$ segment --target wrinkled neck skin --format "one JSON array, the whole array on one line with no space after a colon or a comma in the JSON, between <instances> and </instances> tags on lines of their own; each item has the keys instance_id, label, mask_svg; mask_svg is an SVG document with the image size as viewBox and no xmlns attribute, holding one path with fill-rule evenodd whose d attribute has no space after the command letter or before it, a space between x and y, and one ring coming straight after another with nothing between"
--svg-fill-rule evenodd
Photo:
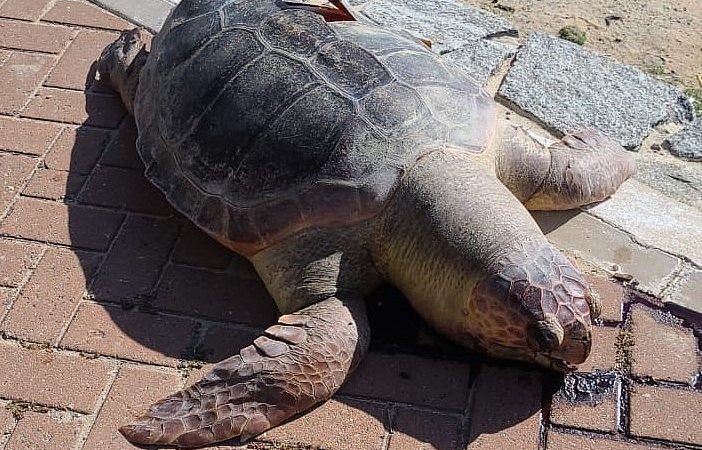
<instances>
[{"instance_id":1,"label":"wrinkled neck skin","mask_svg":"<svg viewBox=\"0 0 702 450\"><path fill-rule=\"evenodd\" d=\"M439 331L460 344L496 357L531 361L559 370L565 370L561 360L578 363L589 354L590 319L588 307L584 300L572 303L577 306L560 307L561 314L571 314L565 338L562 327L554 326L552 334L548 324L561 321L558 304L571 302L567 295L560 296L562 274L558 272L561 267L574 282L566 288L571 297L584 296L587 288L581 276L559 252L550 246L530 214L496 177L489 166L474 156L462 151L443 150L426 155L406 174L394 196L378 220L378 230L372 245L374 262L380 274L400 289L423 318ZM529 331L538 321L547 330L541 334Z\"/></svg>"},{"instance_id":2,"label":"wrinkled neck skin","mask_svg":"<svg viewBox=\"0 0 702 450\"><path fill-rule=\"evenodd\" d=\"M457 341L470 338L466 336L465 321L457 312L467 313L468 299L475 286L484 278L495 260L503 256L520 241L536 239L545 241L536 223L515 197L511 195L479 159L464 152L447 150L434 152L421 159L405 176L393 198L379 219L379 229L373 253L375 262L381 274L403 291L413 305L428 322ZM470 341L461 343L471 346Z\"/></svg>"},{"instance_id":3,"label":"wrinkled neck skin","mask_svg":"<svg viewBox=\"0 0 702 450\"><path fill-rule=\"evenodd\" d=\"M148 57L148 52L143 48L137 55L131 64L127 67L119 71L119 75L113 75L110 79L112 86L119 94L126 108L130 115L134 115L134 102L139 82L139 77L141 70L144 66Z\"/></svg>"}]
</instances>

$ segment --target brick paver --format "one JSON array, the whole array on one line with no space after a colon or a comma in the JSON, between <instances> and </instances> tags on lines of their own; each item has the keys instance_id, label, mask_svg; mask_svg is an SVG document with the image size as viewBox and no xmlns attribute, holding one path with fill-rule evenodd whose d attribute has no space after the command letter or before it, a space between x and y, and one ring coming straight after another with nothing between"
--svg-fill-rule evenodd
<instances>
[{"instance_id":1,"label":"brick paver","mask_svg":"<svg viewBox=\"0 0 702 450\"><path fill-rule=\"evenodd\" d=\"M342 387L341 392L350 394L428 406L445 409L463 410L466 405L470 369L468 365L450 361L441 361L404 354L388 355L370 352L362 362L350 380Z\"/></svg>"},{"instance_id":2,"label":"brick paver","mask_svg":"<svg viewBox=\"0 0 702 450\"><path fill-rule=\"evenodd\" d=\"M123 229L116 239L98 276L91 290L92 295L98 300L119 302L131 304L141 303L146 300L159 277L177 236L178 230L178 223L168 219L157 219L135 216L131 216L127 218Z\"/></svg>"},{"instance_id":3,"label":"brick paver","mask_svg":"<svg viewBox=\"0 0 702 450\"><path fill-rule=\"evenodd\" d=\"M222 269L226 268L232 259L233 253L222 246L197 227L189 223L185 226L174 251L173 256L173 261L199 267L206 267L218 269Z\"/></svg>"},{"instance_id":4,"label":"brick paver","mask_svg":"<svg viewBox=\"0 0 702 450\"><path fill-rule=\"evenodd\" d=\"M100 260L99 255L62 249L50 248L43 257L38 266L26 284L0 328L18 338L35 342L50 343L58 337L63 328L68 322L85 289L85 286ZM57 285L63 288L56 293Z\"/></svg>"},{"instance_id":5,"label":"brick paver","mask_svg":"<svg viewBox=\"0 0 702 450\"><path fill-rule=\"evenodd\" d=\"M20 198L10 214L0 225L0 233L32 240L43 241L86 249L97 250L105 250L116 233L123 219L123 215L115 212L94 209L75 204L69 205L28 198Z\"/></svg>"},{"instance_id":6,"label":"brick paver","mask_svg":"<svg viewBox=\"0 0 702 450\"><path fill-rule=\"evenodd\" d=\"M617 441L605 438L591 438L586 435L551 433L549 436L547 450L641 450L645 450L662 449L659 446L633 443L622 441Z\"/></svg>"},{"instance_id":7,"label":"brick paver","mask_svg":"<svg viewBox=\"0 0 702 450\"><path fill-rule=\"evenodd\" d=\"M597 326L593 328L593 344L589 358L582 364L578 367L578 371L585 372L590 372L596 370L610 370L614 368L616 363L618 340L620 332L620 328L613 328Z\"/></svg>"},{"instance_id":8,"label":"brick paver","mask_svg":"<svg viewBox=\"0 0 702 450\"><path fill-rule=\"evenodd\" d=\"M631 409L630 422L631 433L636 436L664 439L670 441L674 441L702 445L702 429L699 425L697 418L702 417L702 392L695 392L687 390L678 390L661 387L654 387L639 385L632 390L630 405Z\"/></svg>"},{"instance_id":9,"label":"brick paver","mask_svg":"<svg viewBox=\"0 0 702 450\"><path fill-rule=\"evenodd\" d=\"M24 50L49 53L60 53L66 46L75 33L72 29L64 26L2 20L0 23L0 46L11 49Z\"/></svg>"},{"instance_id":10,"label":"brick paver","mask_svg":"<svg viewBox=\"0 0 702 450\"><path fill-rule=\"evenodd\" d=\"M45 11L51 0L6 0L0 8L0 17L19 19L20 20L35 21L39 19Z\"/></svg>"},{"instance_id":11,"label":"brick paver","mask_svg":"<svg viewBox=\"0 0 702 450\"><path fill-rule=\"evenodd\" d=\"M128 422L142 413L149 404L175 391L180 388L181 380L180 374L174 371L165 371L160 369L141 367L129 364L121 367L115 380L91 430L84 447L85 449L116 450L124 450L138 447L130 445L117 431L117 427Z\"/></svg>"},{"instance_id":12,"label":"brick paver","mask_svg":"<svg viewBox=\"0 0 702 450\"><path fill-rule=\"evenodd\" d=\"M4 240L0 240L0 286L18 287L24 278L25 274L34 263L41 251L39 246L16 241Z\"/></svg>"},{"instance_id":13,"label":"brick paver","mask_svg":"<svg viewBox=\"0 0 702 450\"><path fill-rule=\"evenodd\" d=\"M27 186L22 193L26 196L41 198L52 200L63 200L70 201L74 200L82 187L87 177L84 175L49 169L40 169L35 172Z\"/></svg>"},{"instance_id":14,"label":"brick paver","mask_svg":"<svg viewBox=\"0 0 702 450\"><path fill-rule=\"evenodd\" d=\"M45 159L46 166L51 169L69 171L84 174L88 174L93 168L105 147L109 141L110 137L109 131L83 126L77 128L71 127L65 127L59 136L51 147Z\"/></svg>"},{"instance_id":15,"label":"brick paver","mask_svg":"<svg viewBox=\"0 0 702 450\"><path fill-rule=\"evenodd\" d=\"M175 366L180 358L187 357L197 325L195 321L187 319L132 311L126 311L119 307L98 305L86 303L79 307L77 314L61 342L62 346L81 351L106 355L154 364Z\"/></svg>"},{"instance_id":16,"label":"brick paver","mask_svg":"<svg viewBox=\"0 0 702 450\"><path fill-rule=\"evenodd\" d=\"M0 0L0 227L0 448L53 450L134 449L116 430L141 412L149 403L201 377L214 363L238 352L275 320L279 312L249 262L225 249L174 211L143 176L144 167L135 149L136 128L115 94L92 84L93 61L119 30L133 26L85 1L75 0ZM451 360L432 357L423 338L421 351L404 341L397 353L373 348L342 391L329 403L260 437L254 448L302 448L410 450L542 449L555 450L633 450L702 447L702 439L695 421L702 415L699 380L699 337L692 334L692 326L669 315L655 300L640 298L633 289L599 275L586 275L604 304L589 360L563 379L535 368L463 354ZM565 213L570 220L562 227L550 230L549 238L566 248L575 243L585 257L618 263L635 277L646 292L659 293L680 260L662 252L634 245L628 236L587 215ZM211 447L219 450L241 448L231 442ZM540 220L548 226L548 219L563 213L544 213ZM693 297L695 292L687 286L682 294Z\"/></svg>"},{"instance_id":17,"label":"brick paver","mask_svg":"<svg viewBox=\"0 0 702 450\"><path fill-rule=\"evenodd\" d=\"M26 117L108 128L116 128L125 113L119 97L102 93L86 92L52 88L40 88L21 115Z\"/></svg>"},{"instance_id":18,"label":"brick paver","mask_svg":"<svg viewBox=\"0 0 702 450\"><path fill-rule=\"evenodd\" d=\"M101 159L101 165L121 167L138 171L143 172L144 166L135 148L137 136L137 132L136 125L132 117L128 117L120 124L116 135L107 148Z\"/></svg>"},{"instance_id":19,"label":"brick paver","mask_svg":"<svg viewBox=\"0 0 702 450\"><path fill-rule=\"evenodd\" d=\"M37 163L37 161L29 156L0 153L0 215L20 191L25 183L29 178Z\"/></svg>"},{"instance_id":20,"label":"brick paver","mask_svg":"<svg viewBox=\"0 0 702 450\"><path fill-rule=\"evenodd\" d=\"M37 85L47 74L55 61L54 57L40 54L15 51L5 61L0 68L0 77L3 81L2 97L0 97L0 114L16 114L20 112L31 97Z\"/></svg>"},{"instance_id":21,"label":"brick paver","mask_svg":"<svg viewBox=\"0 0 702 450\"><path fill-rule=\"evenodd\" d=\"M588 399L583 399L583 401L571 401L560 395L554 396L552 403L550 417L551 422L560 426L605 432L614 432L617 430L618 386L616 383L611 389L594 398Z\"/></svg>"},{"instance_id":22,"label":"brick paver","mask_svg":"<svg viewBox=\"0 0 702 450\"><path fill-rule=\"evenodd\" d=\"M128 22L111 14L98 10L93 6L79 1L65 0L60 0L43 16L42 20L66 24L90 27L103 28L115 30L120 30L133 27Z\"/></svg>"},{"instance_id":23,"label":"brick paver","mask_svg":"<svg viewBox=\"0 0 702 450\"><path fill-rule=\"evenodd\" d=\"M29 412L23 414L4 450L19 450L57 448L71 448L76 441L83 423L83 419L79 417L73 417L69 414L56 414Z\"/></svg>"},{"instance_id":24,"label":"brick paver","mask_svg":"<svg viewBox=\"0 0 702 450\"><path fill-rule=\"evenodd\" d=\"M96 59L104 48L116 38L118 34L114 32L87 30L82 30L71 43L44 83L47 87L48 86L81 90L87 88L91 81L87 75L91 75L90 70Z\"/></svg>"},{"instance_id":25,"label":"brick paver","mask_svg":"<svg viewBox=\"0 0 702 450\"><path fill-rule=\"evenodd\" d=\"M175 214L174 210L169 206L164 197L156 187L145 179L141 171L112 167L101 167L96 169L80 199L82 203L108 207L118 209L127 209L131 211L163 216L170 216Z\"/></svg>"},{"instance_id":26,"label":"brick paver","mask_svg":"<svg viewBox=\"0 0 702 450\"><path fill-rule=\"evenodd\" d=\"M586 279L593 291L598 295L602 302L602 310L599 319L604 321L613 322L620 322L622 319L623 292L623 287L619 284L600 276L592 274L586 274Z\"/></svg>"},{"instance_id":27,"label":"brick paver","mask_svg":"<svg viewBox=\"0 0 702 450\"><path fill-rule=\"evenodd\" d=\"M219 273L204 269L174 265L168 265L154 301L154 306L170 311L206 317L213 320L236 323L245 323L254 325L269 326L276 320L279 314L274 302L269 296L261 281L257 279L243 279L234 275Z\"/></svg>"},{"instance_id":28,"label":"brick paver","mask_svg":"<svg viewBox=\"0 0 702 450\"><path fill-rule=\"evenodd\" d=\"M675 381L691 383L699 368L698 343L692 331L671 323L664 323L672 318L662 313L657 313L643 307L634 307L632 314L632 327L634 339L634 344L632 350L632 372L641 376L648 376L662 380Z\"/></svg>"},{"instance_id":29,"label":"brick paver","mask_svg":"<svg viewBox=\"0 0 702 450\"><path fill-rule=\"evenodd\" d=\"M429 412L407 408L398 407L393 423L393 431L391 435L388 450L455 449L460 443L460 430L461 424L458 417L445 415L434 412Z\"/></svg>"},{"instance_id":30,"label":"brick paver","mask_svg":"<svg viewBox=\"0 0 702 450\"><path fill-rule=\"evenodd\" d=\"M33 349L24 348L0 341L0 396L7 399L33 402L58 408L67 408L84 412L91 412L110 375L113 364L99 359L88 359L73 353L66 353L39 348Z\"/></svg>"},{"instance_id":31,"label":"brick paver","mask_svg":"<svg viewBox=\"0 0 702 450\"><path fill-rule=\"evenodd\" d=\"M542 390L541 377L538 372L512 368L501 368L488 366L483 368L476 383L469 417L470 421L469 450L518 449L538 449Z\"/></svg>"},{"instance_id":32,"label":"brick paver","mask_svg":"<svg viewBox=\"0 0 702 450\"><path fill-rule=\"evenodd\" d=\"M356 450L360 449L377 450L381 449L385 433L387 414L386 407L378 404L347 399L341 400L332 400L328 402L297 420L288 423L278 427L264 434L260 439L289 444L305 444L317 448L323 448L331 450Z\"/></svg>"},{"instance_id":33,"label":"brick paver","mask_svg":"<svg viewBox=\"0 0 702 450\"><path fill-rule=\"evenodd\" d=\"M61 129L61 125L58 124L0 116L0 127L3 131L0 135L0 150L38 155L42 155L48 148L51 143L55 140Z\"/></svg>"}]
</instances>

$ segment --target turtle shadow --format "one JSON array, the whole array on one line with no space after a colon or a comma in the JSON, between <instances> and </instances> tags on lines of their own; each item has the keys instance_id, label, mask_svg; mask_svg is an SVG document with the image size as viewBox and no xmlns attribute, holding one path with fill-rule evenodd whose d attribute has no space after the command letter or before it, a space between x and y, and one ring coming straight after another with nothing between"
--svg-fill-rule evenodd
<instances>
[{"instance_id":1,"label":"turtle shadow","mask_svg":"<svg viewBox=\"0 0 702 450\"><path fill-rule=\"evenodd\" d=\"M88 297L81 302L75 320L87 325L85 335L63 340L60 345L80 351L101 354L143 363L185 368L221 361L251 343L252 339L278 318L277 309L249 262L221 247L168 205L163 195L144 178L144 167L135 150L136 130L133 120L115 100L115 94L93 84L95 66L86 76L86 110L89 118L78 127L71 152L65 202L69 204L68 226L71 243L81 263L87 285ZM408 437L442 450L464 448L472 442L539 420L545 375L532 367L497 361L468 353L435 333L422 321L399 292L388 286L382 286L367 299L372 334L371 355L349 380L349 386L377 383L374 393L366 395L358 389L344 388L334 399L342 405L384 428L392 443ZM434 400L426 404L432 393L420 394L425 382L403 366L385 368L382 374L369 360L387 358L409 358L428 367L452 363L468 370L459 379L445 379L437 384L466 383L457 399L447 399L450 407ZM121 117L110 126L95 125L105 115ZM295 419L296 426L305 426L306 416ZM488 408L478 402L491 402ZM265 435L260 445L267 446Z\"/></svg>"}]
</instances>

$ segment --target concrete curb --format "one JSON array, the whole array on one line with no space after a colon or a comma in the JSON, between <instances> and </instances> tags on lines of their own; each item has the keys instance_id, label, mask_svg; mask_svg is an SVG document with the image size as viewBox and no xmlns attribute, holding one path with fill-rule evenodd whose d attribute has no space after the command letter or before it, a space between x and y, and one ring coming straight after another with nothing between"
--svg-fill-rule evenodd
<instances>
[{"instance_id":1,"label":"concrete curb","mask_svg":"<svg viewBox=\"0 0 702 450\"><path fill-rule=\"evenodd\" d=\"M153 33L158 32L169 13L175 5L165 0L88 0L93 3L111 12L136 24L144 27Z\"/></svg>"}]
</instances>

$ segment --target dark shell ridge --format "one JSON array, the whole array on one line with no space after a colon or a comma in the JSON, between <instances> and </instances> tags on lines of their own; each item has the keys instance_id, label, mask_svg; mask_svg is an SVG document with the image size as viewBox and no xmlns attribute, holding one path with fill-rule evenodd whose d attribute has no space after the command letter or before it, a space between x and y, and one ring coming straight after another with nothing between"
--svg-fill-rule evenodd
<instances>
[{"instance_id":1,"label":"dark shell ridge","mask_svg":"<svg viewBox=\"0 0 702 450\"><path fill-rule=\"evenodd\" d=\"M173 11L152 44L152 51L141 75L134 113L139 131L138 149L147 167L147 176L163 191L174 206L208 232L235 250L250 254L307 227L344 225L370 217L379 211L401 177L423 153L450 145L478 153L484 149L495 113L490 97L457 68L445 63L410 36L359 22L325 22L321 16L274 0L203 0L182 2Z\"/></svg>"}]
</instances>

